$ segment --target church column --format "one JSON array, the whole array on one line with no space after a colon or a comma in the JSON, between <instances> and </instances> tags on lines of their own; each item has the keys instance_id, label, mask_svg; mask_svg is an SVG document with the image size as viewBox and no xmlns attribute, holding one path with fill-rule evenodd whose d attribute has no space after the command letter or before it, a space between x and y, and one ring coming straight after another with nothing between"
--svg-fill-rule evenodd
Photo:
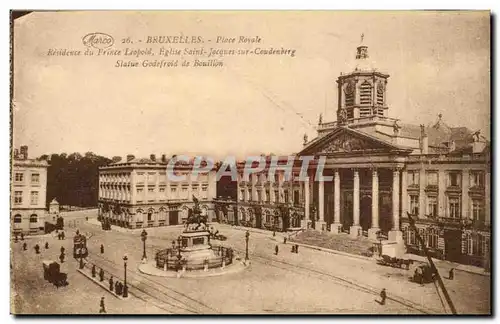
<instances>
[{"instance_id":1,"label":"church column","mask_svg":"<svg viewBox=\"0 0 500 324\"><path fill-rule=\"evenodd\" d=\"M465 168L462 172L461 191L461 218L464 219L469 219L469 211L470 201L468 193L469 183L469 170Z\"/></svg>"},{"instance_id":2,"label":"church column","mask_svg":"<svg viewBox=\"0 0 500 324\"><path fill-rule=\"evenodd\" d=\"M353 237L358 237L361 229L360 222L360 186L359 173L357 169L354 169L353 198L353 224L350 228L350 236Z\"/></svg>"},{"instance_id":3,"label":"church column","mask_svg":"<svg viewBox=\"0 0 500 324\"><path fill-rule=\"evenodd\" d=\"M324 220L324 181L319 181L318 184L318 213L319 219L317 223L316 229L322 231L326 230L326 224Z\"/></svg>"},{"instance_id":4,"label":"church column","mask_svg":"<svg viewBox=\"0 0 500 324\"><path fill-rule=\"evenodd\" d=\"M379 228L379 188L378 173L377 169L373 169L372 172L372 216L371 227L368 231L368 238L377 240L377 233L380 229Z\"/></svg>"},{"instance_id":5,"label":"church column","mask_svg":"<svg viewBox=\"0 0 500 324\"><path fill-rule=\"evenodd\" d=\"M408 202L407 183L408 175L406 170L403 170L401 174L401 215L402 219L407 217L408 206Z\"/></svg>"},{"instance_id":6,"label":"church column","mask_svg":"<svg viewBox=\"0 0 500 324\"><path fill-rule=\"evenodd\" d=\"M339 233L341 232L340 213L340 176L338 168L334 173L334 221L332 225L331 226L331 231L334 233Z\"/></svg>"},{"instance_id":7,"label":"church column","mask_svg":"<svg viewBox=\"0 0 500 324\"><path fill-rule=\"evenodd\" d=\"M399 198L400 171L400 170L396 168L393 172L392 198L393 225L392 229L389 233L388 237L390 241L403 242L402 236L402 232L400 230L400 220L399 207L400 203Z\"/></svg>"},{"instance_id":8,"label":"church column","mask_svg":"<svg viewBox=\"0 0 500 324\"><path fill-rule=\"evenodd\" d=\"M307 225L309 221L310 217L310 204L309 185L309 177L306 177L304 183L303 181L304 191L304 201L305 199L304 206L305 209L304 212L305 217L302 221L301 227L307 229Z\"/></svg>"}]
</instances>

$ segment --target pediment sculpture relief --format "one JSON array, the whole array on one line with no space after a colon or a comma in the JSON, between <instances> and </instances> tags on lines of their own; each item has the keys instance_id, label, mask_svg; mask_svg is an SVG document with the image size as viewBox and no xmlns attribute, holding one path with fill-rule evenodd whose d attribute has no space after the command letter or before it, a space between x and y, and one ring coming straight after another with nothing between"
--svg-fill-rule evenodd
<instances>
[{"instance_id":1,"label":"pediment sculpture relief","mask_svg":"<svg viewBox=\"0 0 500 324\"><path fill-rule=\"evenodd\" d=\"M324 153L343 153L356 152L374 149L381 148L383 147L377 143L358 138L347 136L345 134L333 139L323 150Z\"/></svg>"}]
</instances>

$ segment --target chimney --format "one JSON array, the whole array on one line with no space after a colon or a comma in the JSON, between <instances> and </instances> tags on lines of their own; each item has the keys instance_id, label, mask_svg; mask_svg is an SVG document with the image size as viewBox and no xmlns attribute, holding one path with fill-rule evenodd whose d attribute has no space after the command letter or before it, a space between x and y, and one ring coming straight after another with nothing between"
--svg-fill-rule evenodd
<instances>
[{"instance_id":1,"label":"chimney","mask_svg":"<svg viewBox=\"0 0 500 324\"><path fill-rule=\"evenodd\" d=\"M166 155L164 154L162 154L161 158L161 162L166 163L167 162Z\"/></svg>"},{"instance_id":2,"label":"chimney","mask_svg":"<svg viewBox=\"0 0 500 324\"><path fill-rule=\"evenodd\" d=\"M425 130L425 127L422 123L420 126L421 130L421 134L420 143L421 154L428 154L428 136Z\"/></svg>"},{"instance_id":3,"label":"chimney","mask_svg":"<svg viewBox=\"0 0 500 324\"><path fill-rule=\"evenodd\" d=\"M150 154L150 160L154 162L156 161L156 157L155 154Z\"/></svg>"},{"instance_id":4,"label":"chimney","mask_svg":"<svg viewBox=\"0 0 500 324\"><path fill-rule=\"evenodd\" d=\"M481 141L480 129L473 134L473 144L472 142L473 153L481 153L484 149L486 145L486 141Z\"/></svg>"},{"instance_id":5,"label":"chimney","mask_svg":"<svg viewBox=\"0 0 500 324\"><path fill-rule=\"evenodd\" d=\"M127 156L127 162L129 162L135 158L135 156L131 154L130 154L128 155Z\"/></svg>"},{"instance_id":6,"label":"chimney","mask_svg":"<svg viewBox=\"0 0 500 324\"><path fill-rule=\"evenodd\" d=\"M25 159L24 160L28 159L28 146L25 145L20 147L20 151L21 159Z\"/></svg>"},{"instance_id":7,"label":"chimney","mask_svg":"<svg viewBox=\"0 0 500 324\"><path fill-rule=\"evenodd\" d=\"M456 150L456 145L455 141L451 140L448 144L449 152L452 152Z\"/></svg>"}]
</instances>

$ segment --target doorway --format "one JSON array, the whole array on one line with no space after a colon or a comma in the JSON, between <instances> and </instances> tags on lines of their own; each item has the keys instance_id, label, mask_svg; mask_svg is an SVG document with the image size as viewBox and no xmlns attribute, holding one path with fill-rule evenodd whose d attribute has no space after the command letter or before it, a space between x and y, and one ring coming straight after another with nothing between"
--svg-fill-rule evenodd
<instances>
[{"instance_id":1,"label":"doorway","mask_svg":"<svg viewBox=\"0 0 500 324\"><path fill-rule=\"evenodd\" d=\"M170 211L169 214L169 225L177 225L179 224L178 217L179 212L177 211Z\"/></svg>"},{"instance_id":2,"label":"doorway","mask_svg":"<svg viewBox=\"0 0 500 324\"><path fill-rule=\"evenodd\" d=\"M360 226L361 226L363 230L367 230L372 226L371 222L372 216L372 200L371 196L367 195L363 195L360 202Z\"/></svg>"}]
</instances>

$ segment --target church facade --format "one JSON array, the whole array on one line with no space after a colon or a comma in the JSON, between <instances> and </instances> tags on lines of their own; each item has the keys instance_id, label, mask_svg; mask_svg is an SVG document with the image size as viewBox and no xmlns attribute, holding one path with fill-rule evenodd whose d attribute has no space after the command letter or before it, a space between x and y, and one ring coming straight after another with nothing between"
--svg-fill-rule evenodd
<instances>
[{"instance_id":1,"label":"church facade","mask_svg":"<svg viewBox=\"0 0 500 324\"><path fill-rule=\"evenodd\" d=\"M316 227L321 230L327 229L335 233L348 233L353 237L364 235L375 240L385 234L389 241L405 244L408 252L418 253L422 252L408 218L408 212L416 222L417 229L431 253L437 257L453 261L487 266L490 249L490 191L491 163L489 142L478 132L473 132L465 127L450 127L445 123L441 114L433 125L412 125L388 116L389 109L386 102L389 75L380 72L370 66L367 46L362 45L357 48L356 60L358 66L350 73L340 75L337 80L338 94L337 121L324 123L320 118L317 137L310 141L304 138L304 147L298 156L312 155L326 158L325 175L332 175L332 181L318 182L313 179L314 169L311 173L310 182L304 185L306 196L304 225L311 224L311 217L316 217ZM312 205L318 212L311 216Z\"/></svg>"}]
</instances>

